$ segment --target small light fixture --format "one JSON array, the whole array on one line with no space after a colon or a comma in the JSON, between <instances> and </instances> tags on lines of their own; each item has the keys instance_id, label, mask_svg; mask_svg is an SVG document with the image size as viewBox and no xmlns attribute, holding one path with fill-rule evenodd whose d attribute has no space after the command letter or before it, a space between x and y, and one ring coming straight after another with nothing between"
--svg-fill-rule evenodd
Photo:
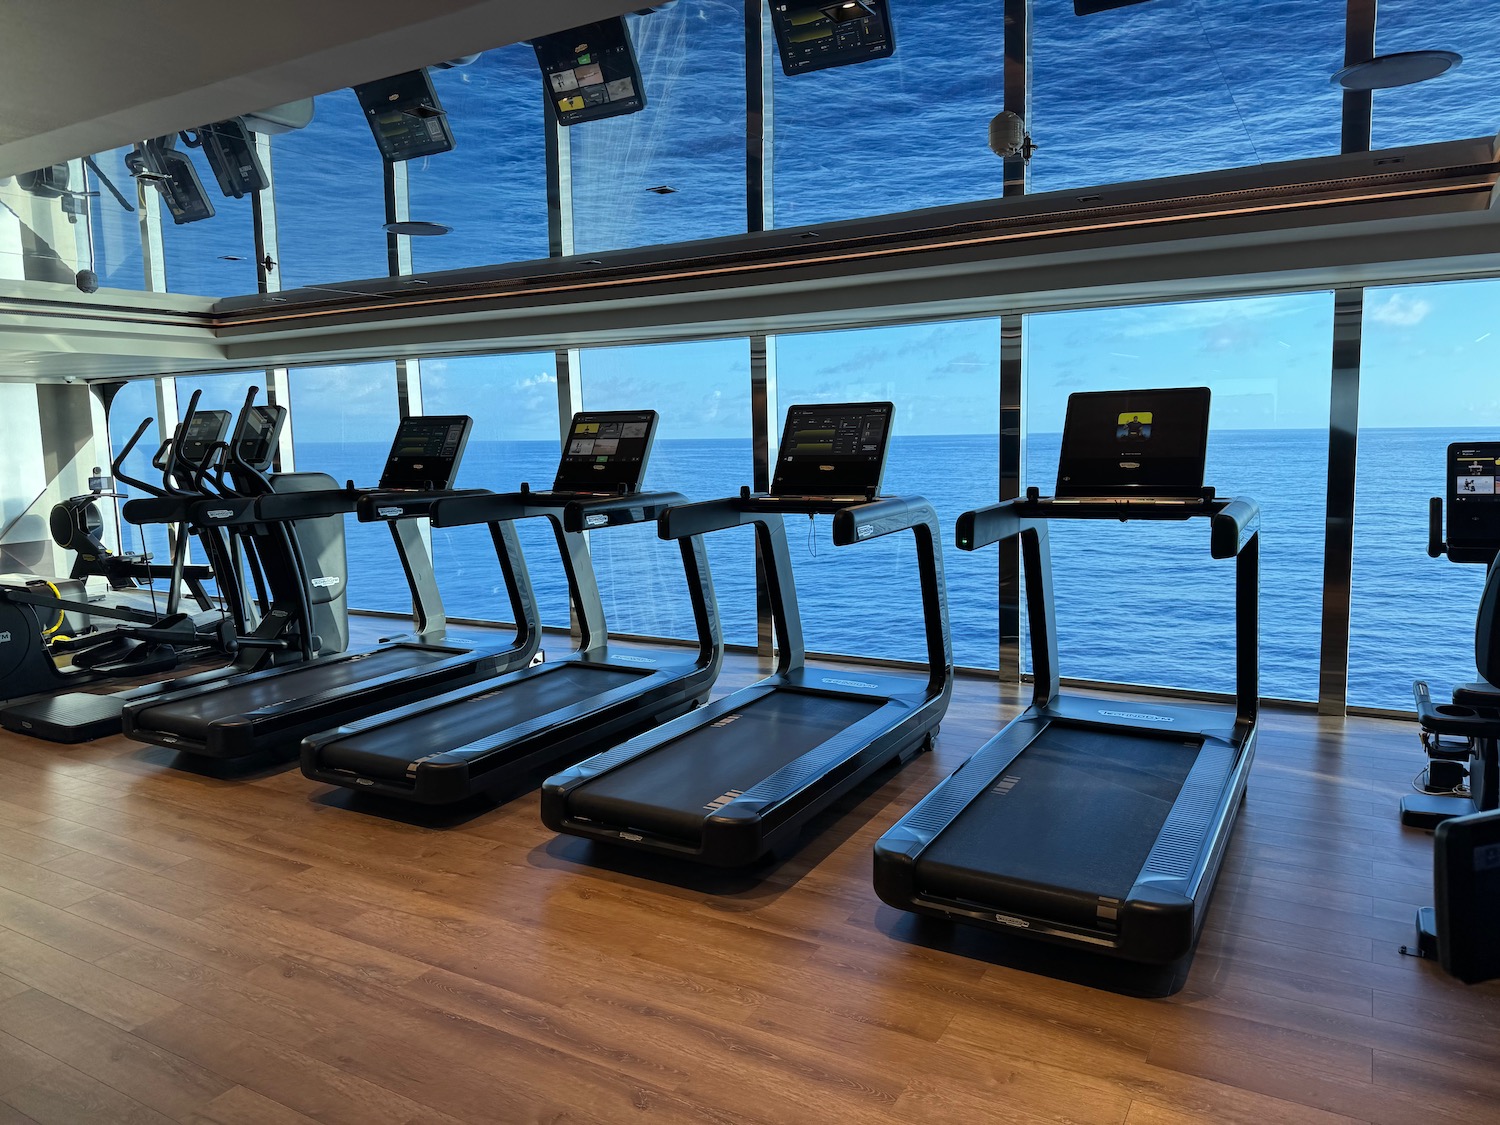
<instances>
[{"instance_id":1,"label":"small light fixture","mask_svg":"<svg viewBox=\"0 0 1500 1125\"><path fill-rule=\"evenodd\" d=\"M1405 86L1436 78L1458 67L1462 61L1462 56L1456 52L1444 50L1420 50L1378 56L1343 68L1331 75L1331 82L1349 91L1369 91Z\"/></svg>"},{"instance_id":2,"label":"small light fixture","mask_svg":"<svg viewBox=\"0 0 1500 1125\"><path fill-rule=\"evenodd\" d=\"M384 224L383 228L387 233L410 236L439 236L449 234L453 228L438 223L416 220L408 220Z\"/></svg>"},{"instance_id":3,"label":"small light fixture","mask_svg":"<svg viewBox=\"0 0 1500 1125\"><path fill-rule=\"evenodd\" d=\"M660 195L674 194L678 190L668 185L658 185L647 189L649 192Z\"/></svg>"},{"instance_id":4,"label":"small light fixture","mask_svg":"<svg viewBox=\"0 0 1500 1125\"><path fill-rule=\"evenodd\" d=\"M243 256L235 255L219 255L217 259L225 261L237 262L246 260Z\"/></svg>"}]
</instances>

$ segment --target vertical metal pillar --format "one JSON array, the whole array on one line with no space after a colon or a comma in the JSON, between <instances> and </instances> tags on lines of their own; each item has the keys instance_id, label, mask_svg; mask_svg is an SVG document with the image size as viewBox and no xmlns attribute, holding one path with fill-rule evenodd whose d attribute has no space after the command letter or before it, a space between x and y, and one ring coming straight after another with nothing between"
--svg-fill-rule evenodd
<instances>
[{"instance_id":1,"label":"vertical metal pillar","mask_svg":"<svg viewBox=\"0 0 1500 1125\"><path fill-rule=\"evenodd\" d=\"M566 128L558 124L550 108L545 108L545 149L547 176L548 245L550 257L571 256L574 252L574 219L570 137ZM560 440L564 439L573 414L582 408L582 396L579 348L563 348L555 352L558 406L558 427Z\"/></svg>"},{"instance_id":2,"label":"vertical metal pillar","mask_svg":"<svg viewBox=\"0 0 1500 1125\"><path fill-rule=\"evenodd\" d=\"M1000 318L999 421L999 499L1009 499L1019 496L1022 472L1024 357L1025 317L1007 313ZM998 671L1002 683L1019 683L1021 676L1022 569L1019 538L999 543L998 562ZM1004 0L1004 108L1017 114L1029 124L1032 31L1031 0ZM1004 197L1022 196L1028 191L1029 166L1024 154L1004 158Z\"/></svg>"},{"instance_id":3,"label":"vertical metal pillar","mask_svg":"<svg viewBox=\"0 0 1500 1125\"><path fill-rule=\"evenodd\" d=\"M406 163L383 161L383 177L386 224L405 222L410 218L409 195L409 175ZM423 413L422 400L420 362L417 357L402 357L395 360L396 385L400 418ZM388 231L386 235L388 274L393 277L408 276L414 271L411 236Z\"/></svg>"},{"instance_id":4,"label":"vertical metal pillar","mask_svg":"<svg viewBox=\"0 0 1500 1125\"><path fill-rule=\"evenodd\" d=\"M268 186L251 196L258 289L260 293L272 293L281 291L279 236L276 211L272 145L269 135L254 134L254 141L258 155L267 174ZM294 419L290 411L291 401L289 371L285 366L267 368L265 375L267 401L272 405L287 406L289 411L279 438L275 466L279 472L295 471Z\"/></svg>"},{"instance_id":5,"label":"vertical metal pillar","mask_svg":"<svg viewBox=\"0 0 1500 1125\"><path fill-rule=\"evenodd\" d=\"M1325 519L1325 547L1318 698L1319 714L1344 715L1347 706L1359 401L1364 295L1362 287L1335 291L1331 373L1329 443ZM1347 0L1345 66L1366 60L1375 55L1376 0ZM1344 153L1369 151L1372 132L1372 93L1365 91L1346 91L1343 95L1341 133Z\"/></svg>"},{"instance_id":6,"label":"vertical metal pillar","mask_svg":"<svg viewBox=\"0 0 1500 1125\"><path fill-rule=\"evenodd\" d=\"M773 48L771 31L762 0L746 0L744 8L746 120L746 232L764 231L773 227L773 83L772 76ZM750 423L752 439L752 488L758 492L769 491L776 448L779 415L776 372L776 337L756 334L750 337ZM765 578L762 548L758 536L755 540L757 655L769 659L775 651L775 636L771 595Z\"/></svg>"}]
</instances>

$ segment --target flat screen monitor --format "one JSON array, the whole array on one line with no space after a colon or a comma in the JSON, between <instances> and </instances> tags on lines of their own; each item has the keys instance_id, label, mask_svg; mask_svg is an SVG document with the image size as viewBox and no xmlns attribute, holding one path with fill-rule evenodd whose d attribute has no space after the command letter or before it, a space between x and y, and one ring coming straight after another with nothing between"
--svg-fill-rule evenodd
<instances>
[{"instance_id":1,"label":"flat screen monitor","mask_svg":"<svg viewBox=\"0 0 1500 1125\"><path fill-rule=\"evenodd\" d=\"M772 496L807 496L863 499L879 493L893 420L894 406L889 402L795 405L788 409L771 488Z\"/></svg>"},{"instance_id":2,"label":"flat screen monitor","mask_svg":"<svg viewBox=\"0 0 1500 1125\"><path fill-rule=\"evenodd\" d=\"M637 112L646 106L646 98L632 41L623 16L536 38L532 42L543 76L546 98L560 124L564 126Z\"/></svg>"},{"instance_id":3,"label":"flat screen monitor","mask_svg":"<svg viewBox=\"0 0 1500 1125\"><path fill-rule=\"evenodd\" d=\"M1447 539L1450 552L1478 551L1482 554L1492 554L1500 549L1500 442L1456 442L1447 447Z\"/></svg>"},{"instance_id":4,"label":"flat screen monitor","mask_svg":"<svg viewBox=\"0 0 1500 1125\"><path fill-rule=\"evenodd\" d=\"M182 434L179 450L180 457L189 464L196 466L201 465L206 457L210 455L213 447L224 440L231 423L231 413L221 410L195 410Z\"/></svg>"},{"instance_id":5,"label":"flat screen monitor","mask_svg":"<svg viewBox=\"0 0 1500 1125\"><path fill-rule=\"evenodd\" d=\"M174 134L137 143L134 150L125 157L127 167L133 176L153 185L161 195L176 226L213 217L216 211L204 192L201 181L188 156L175 148L176 138Z\"/></svg>"},{"instance_id":6,"label":"flat screen monitor","mask_svg":"<svg viewBox=\"0 0 1500 1125\"><path fill-rule=\"evenodd\" d=\"M640 489L656 434L658 415L655 411L616 411L612 412L581 412L574 415L565 443L553 487L554 491L616 494L631 493Z\"/></svg>"},{"instance_id":7,"label":"flat screen monitor","mask_svg":"<svg viewBox=\"0 0 1500 1125\"><path fill-rule=\"evenodd\" d=\"M234 446L238 460L253 469L263 472L270 468L276 456L276 448L285 420L287 412L285 407L269 405L254 405L241 413L234 437Z\"/></svg>"},{"instance_id":8,"label":"flat screen monitor","mask_svg":"<svg viewBox=\"0 0 1500 1125\"><path fill-rule=\"evenodd\" d=\"M772 21L784 72L791 76L816 70L859 63L892 55L895 44L887 0L841 0L820 2L771 0Z\"/></svg>"},{"instance_id":9,"label":"flat screen monitor","mask_svg":"<svg viewBox=\"0 0 1500 1125\"><path fill-rule=\"evenodd\" d=\"M1211 394L1208 387L1073 393L1068 400L1055 494L1060 497L1092 497L1149 496L1194 498L1203 493Z\"/></svg>"},{"instance_id":10,"label":"flat screen monitor","mask_svg":"<svg viewBox=\"0 0 1500 1125\"><path fill-rule=\"evenodd\" d=\"M201 127L197 133L206 158L225 197L239 198L262 190L268 185L268 179L249 132L239 120L233 119Z\"/></svg>"},{"instance_id":11,"label":"flat screen monitor","mask_svg":"<svg viewBox=\"0 0 1500 1125\"><path fill-rule=\"evenodd\" d=\"M423 68L353 87L382 156L388 162L399 162L449 151L454 148L454 139L444 110L427 71Z\"/></svg>"},{"instance_id":12,"label":"flat screen monitor","mask_svg":"<svg viewBox=\"0 0 1500 1125\"><path fill-rule=\"evenodd\" d=\"M424 491L444 491L452 488L473 426L473 419L468 416L414 416L401 420L378 486L381 490Z\"/></svg>"}]
</instances>

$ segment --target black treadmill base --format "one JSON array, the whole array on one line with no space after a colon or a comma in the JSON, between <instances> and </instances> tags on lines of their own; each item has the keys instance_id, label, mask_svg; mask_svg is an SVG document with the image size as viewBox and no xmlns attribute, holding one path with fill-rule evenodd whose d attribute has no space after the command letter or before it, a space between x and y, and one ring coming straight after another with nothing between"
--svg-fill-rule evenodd
<instances>
[{"instance_id":1,"label":"black treadmill base","mask_svg":"<svg viewBox=\"0 0 1500 1125\"><path fill-rule=\"evenodd\" d=\"M114 695L70 692L12 705L0 712L0 724L6 729L59 744L76 744L121 734L123 700Z\"/></svg>"},{"instance_id":2,"label":"black treadmill base","mask_svg":"<svg viewBox=\"0 0 1500 1125\"><path fill-rule=\"evenodd\" d=\"M1431 794L1409 793L1401 799L1401 823L1405 826L1431 831L1443 822L1475 811L1473 802L1467 798L1454 795L1446 796Z\"/></svg>"}]
</instances>

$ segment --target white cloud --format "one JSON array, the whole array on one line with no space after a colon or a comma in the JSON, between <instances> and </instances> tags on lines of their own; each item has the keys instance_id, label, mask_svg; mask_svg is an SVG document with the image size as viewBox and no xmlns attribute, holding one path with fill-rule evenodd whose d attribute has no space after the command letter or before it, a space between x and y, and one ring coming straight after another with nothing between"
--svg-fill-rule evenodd
<instances>
[{"instance_id":1,"label":"white cloud","mask_svg":"<svg viewBox=\"0 0 1500 1125\"><path fill-rule=\"evenodd\" d=\"M1377 304L1370 310L1370 319L1381 324L1397 327L1412 327L1422 322L1432 310L1430 302L1421 298L1406 297L1399 294L1392 294L1383 301Z\"/></svg>"},{"instance_id":2,"label":"white cloud","mask_svg":"<svg viewBox=\"0 0 1500 1125\"><path fill-rule=\"evenodd\" d=\"M516 385L518 390L528 390L541 387L555 387L557 383L557 378L555 374L543 372L533 377L522 378Z\"/></svg>"}]
</instances>

